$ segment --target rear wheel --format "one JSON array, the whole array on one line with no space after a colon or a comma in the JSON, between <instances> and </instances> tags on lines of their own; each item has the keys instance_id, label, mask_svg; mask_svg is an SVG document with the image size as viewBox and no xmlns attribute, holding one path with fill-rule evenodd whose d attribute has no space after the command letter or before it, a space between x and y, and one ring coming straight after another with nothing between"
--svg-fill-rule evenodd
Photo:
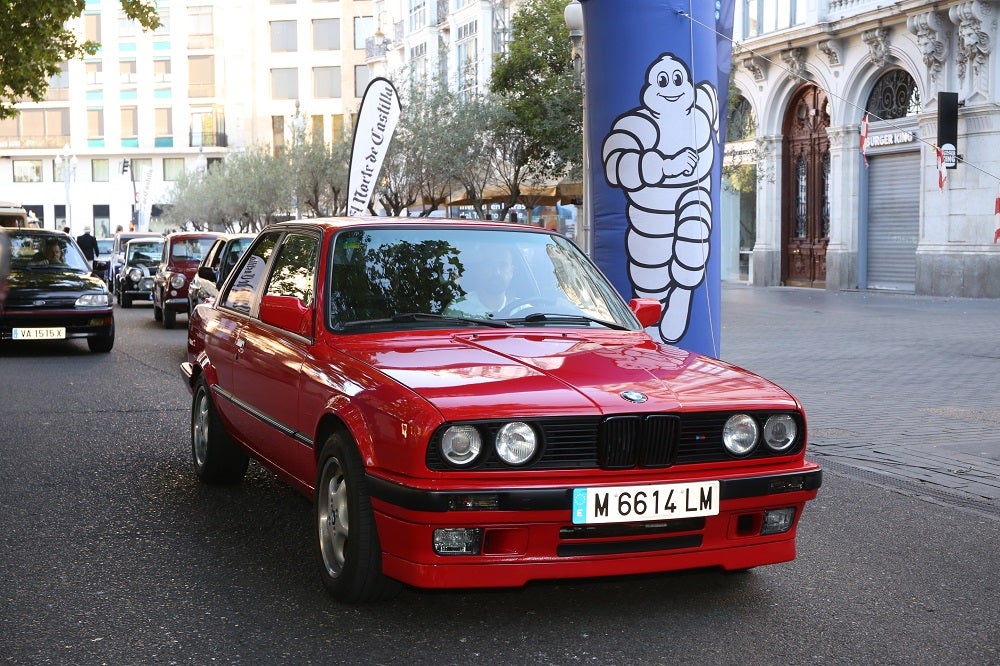
<instances>
[{"instance_id":1,"label":"rear wheel","mask_svg":"<svg viewBox=\"0 0 1000 666\"><path fill-rule=\"evenodd\" d=\"M212 484L236 483L244 479L249 463L249 458L245 451L237 444L225 429L213 403L207 383L202 376L197 382L192 403L191 422L191 434L192 456L195 472L201 481Z\"/></svg>"},{"instance_id":2,"label":"rear wheel","mask_svg":"<svg viewBox=\"0 0 1000 666\"><path fill-rule=\"evenodd\" d=\"M400 583L383 575L381 569L381 550L373 511L367 489L362 461L352 442L338 434L333 434L326 440L319 459L317 477L315 505L316 540L323 581L329 592L340 601L353 603L383 600L395 596L401 588Z\"/></svg>"}]
</instances>

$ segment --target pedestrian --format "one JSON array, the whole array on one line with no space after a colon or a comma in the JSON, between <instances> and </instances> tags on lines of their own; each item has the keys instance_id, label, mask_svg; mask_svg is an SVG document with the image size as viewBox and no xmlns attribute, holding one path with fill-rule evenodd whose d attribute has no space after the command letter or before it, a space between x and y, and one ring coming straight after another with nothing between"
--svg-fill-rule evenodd
<instances>
[{"instance_id":1,"label":"pedestrian","mask_svg":"<svg viewBox=\"0 0 1000 666\"><path fill-rule=\"evenodd\" d=\"M96 238L91 234L92 228L89 226L84 226L84 233L77 238L77 243L84 254L90 267L93 268L93 261L99 254L99 247Z\"/></svg>"}]
</instances>

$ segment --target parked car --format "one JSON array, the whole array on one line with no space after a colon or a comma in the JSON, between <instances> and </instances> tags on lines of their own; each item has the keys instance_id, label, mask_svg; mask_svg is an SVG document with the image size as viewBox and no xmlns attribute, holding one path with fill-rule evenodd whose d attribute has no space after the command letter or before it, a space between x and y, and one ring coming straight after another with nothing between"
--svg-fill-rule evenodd
<instances>
[{"instance_id":1,"label":"parked car","mask_svg":"<svg viewBox=\"0 0 1000 666\"><path fill-rule=\"evenodd\" d=\"M218 287L227 276L250 243L255 238L255 234L224 234L217 238L201 262L194 277L191 281L188 292L189 306L189 313L200 303L215 299L218 294Z\"/></svg>"},{"instance_id":2,"label":"parked car","mask_svg":"<svg viewBox=\"0 0 1000 666\"><path fill-rule=\"evenodd\" d=\"M177 313L189 314L188 290L190 282L206 253L220 234L211 232L177 232L169 235L165 238L159 264L154 279L152 293L154 319L163 324L164 328L174 328Z\"/></svg>"},{"instance_id":3,"label":"parked car","mask_svg":"<svg viewBox=\"0 0 1000 666\"><path fill-rule=\"evenodd\" d=\"M116 300L123 308L131 308L133 301L141 301L148 302L152 301L152 289L154 277L161 258L164 242L163 238L139 238L128 241L125 246L124 255L124 263L116 278L115 285Z\"/></svg>"},{"instance_id":4,"label":"parked car","mask_svg":"<svg viewBox=\"0 0 1000 666\"><path fill-rule=\"evenodd\" d=\"M162 239L164 235L154 232L119 232L114 236L112 249L106 274L104 276L106 282L113 291L117 276L124 262L124 252L126 243L132 239L141 238L157 238Z\"/></svg>"},{"instance_id":5,"label":"parked car","mask_svg":"<svg viewBox=\"0 0 1000 666\"><path fill-rule=\"evenodd\" d=\"M110 264L114 245L114 238L97 238L98 248L98 253L93 262L93 272L104 279L108 274Z\"/></svg>"},{"instance_id":6,"label":"parked car","mask_svg":"<svg viewBox=\"0 0 1000 666\"><path fill-rule=\"evenodd\" d=\"M280 223L262 231L226 280L215 303L197 306L189 322L187 360L180 366L192 399L191 442L194 471L204 483L238 482L254 457L314 502L314 539L321 579L336 598L350 603L390 597L404 583L424 588L517 587L531 580L621 575L705 567L739 570L794 559L797 526L806 503L816 497L822 470L805 459L806 419L802 406L786 389L722 361L654 342L643 328L660 320L660 302L643 298L626 303L585 255L565 237L540 228L488 222L334 218Z\"/></svg>"},{"instance_id":7,"label":"parked car","mask_svg":"<svg viewBox=\"0 0 1000 666\"><path fill-rule=\"evenodd\" d=\"M62 232L28 228L2 228L0 232L6 235L9 247L10 267L7 296L0 317L0 341L40 341L84 338L92 352L107 353L114 347L115 333L111 296L103 281L92 273L86 259L73 238Z\"/></svg>"}]
</instances>

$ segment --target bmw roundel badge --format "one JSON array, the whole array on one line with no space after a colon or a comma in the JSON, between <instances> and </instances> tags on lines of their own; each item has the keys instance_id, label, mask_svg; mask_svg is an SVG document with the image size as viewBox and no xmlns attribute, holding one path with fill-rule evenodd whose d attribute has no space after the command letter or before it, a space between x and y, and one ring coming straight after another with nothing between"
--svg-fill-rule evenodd
<instances>
[{"instance_id":1,"label":"bmw roundel badge","mask_svg":"<svg viewBox=\"0 0 1000 666\"><path fill-rule=\"evenodd\" d=\"M620 395L623 399L633 403L643 403L647 401L647 396L641 392L635 391L626 390L621 392Z\"/></svg>"}]
</instances>

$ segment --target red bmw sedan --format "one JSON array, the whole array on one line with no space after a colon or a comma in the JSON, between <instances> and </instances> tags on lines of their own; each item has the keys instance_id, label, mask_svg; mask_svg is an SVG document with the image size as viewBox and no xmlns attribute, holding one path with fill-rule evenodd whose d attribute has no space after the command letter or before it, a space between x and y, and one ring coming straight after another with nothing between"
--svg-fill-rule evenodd
<instances>
[{"instance_id":1,"label":"red bmw sedan","mask_svg":"<svg viewBox=\"0 0 1000 666\"><path fill-rule=\"evenodd\" d=\"M557 233L526 226L456 220L413 221L381 218L334 218L281 223L261 231L226 280L214 302L196 306L190 320L184 378L192 394L191 443L194 471L207 484L241 481L253 457L314 502L314 538L320 576L333 596L348 603L388 598L404 584L424 588L519 587L530 580L623 575L708 567L741 570L794 559L797 524L821 484L821 469L805 458L806 420L801 404L783 388L738 367L656 342L643 330L659 320L660 303L637 298L627 304L579 248Z\"/></svg>"}]
</instances>

